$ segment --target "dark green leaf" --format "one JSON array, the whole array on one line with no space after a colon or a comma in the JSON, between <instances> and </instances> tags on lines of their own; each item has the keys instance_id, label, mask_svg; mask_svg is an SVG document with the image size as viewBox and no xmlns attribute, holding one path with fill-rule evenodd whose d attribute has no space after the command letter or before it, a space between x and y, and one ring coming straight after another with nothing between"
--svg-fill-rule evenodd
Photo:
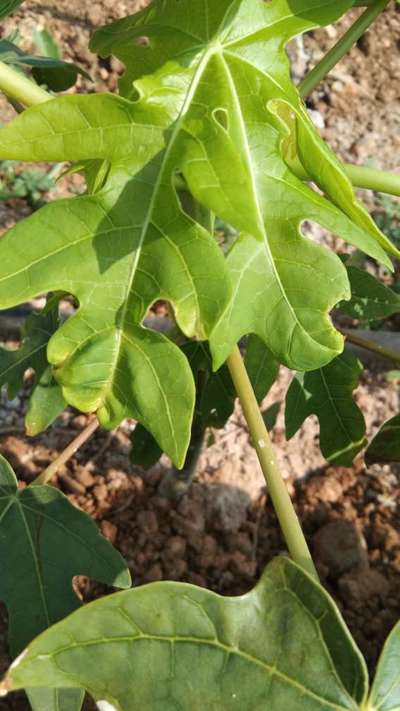
<instances>
[{"instance_id":1,"label":"dark green leaf","mask_svg":"<svg viewBox=\"0 0 400 711\"><path fill-rule=\"evenodd\" d=\"M50 486L29 487L18 491L18 483L10 466L4 458L0 456L0 559L1 563L0 598L8 607L9 621L8 639L12 656L16 656L36 635L80 606L72 587L72 577L76 575L86 575L100 582L123 588L130 587L130 574L121 556L99 532L96 526L88 516L74 507L61 492ZM76 689L72 691L55 693L45 688L32 691L32 703L36 711L74 711L81 708L82 692Z\"/></svg>"},{"instance_id":2,"label":"dark green leaf","mask_svg":"<svg viewBox=\"0 0 400 711\"><path fill-rule=\"evenodd\" d=\"M31 486L18 491L15 475L5 459L0 457L0 558L1 562L0 597L7 605L9 614L9 642L12 655L18 654L29 641L45 628L78 607L79 601L72 588L72 577L76 575L87 575L97 581L120 587L130 587L130 576L122 557L100 533L90 518L71 504L59 490L49 486Z\"/></svg>"},{"instance_id":3,"label":"dark green leaf","mask_svg":"<svg viewBox=\"0 0 400 711\"><path fill-rule=\"evenodd\" d=\"M367 711L399 711L400 705L400 623L394 627L385 644L384 648L380 657L367 708Z\"/></svg>"},{"instance_id":4,"label":"dark green leaf","mask_svg":"<svg viewBox=\"0 0 400 711\"><path fill-rule=\"evenodd\" d=\"M268 431L271 431L275 426L280 409L281 403L279 402L275 402L269 407L264 411L262 413L263 418Z\"/></svg>"},{"instance_id":5,"label":"dark green leaf","mask_svg":"<svg viewBox=\"0 0 400 711\"><path fill-rule=\"evenodd\" d=\"M47 368L48 364L46 353L47 346L50 338L57 329L59 324L58 317L58 299L54 298L48 303L42 312L30 314L25 323L22 344L18 349L12 350L0 345L0 386L7 386L9 399L13 399L22 387L25 373L31 367L35 372L38 380Z\"/></svg>"},{"instance_id":6,"label":"dark green leaf","mask_svg":"<svg viewBox=\"0 0 400 711\"><path fill-rule=\"evenodd\" d=\"M13 12L22 4L23 0L0 0L0 19L5 17Z\"/></svg>"},{"instance_id":7,"label":"dark green leaf","mask_svg":"<svg viewBox=\"0 0 400 711\"><path fill-rule=\"evenodd\" d=\"M392 314L400 312L400 295L377 280L370 274L360 269L350 266L347 270L349 278L352 296L350 301L340 303L338 308L351 317L360 321L372 321L386 318Z\"/></svg>"},{"instance_id":8,"label":"dark green leaf","mask_svg":"<svg viewBox=\"0 0 400 711\"><path fill-rule=\"evenodd\" d=\"M142 425L137 424L130 437L131 445L130 460L132 464L148 469L152 467L160 458L162 454L162 451L153 437Z\"/></svg>"},{"instance_id":9,"label":"dark green leaf","mask_svg":"<svg viewBox=\"0 0 400 711\"><path fill-rule=\"evenodd\" d=\"M386 422L371 442L368 447L365 454L365 459L368 464L390 462L400 462L400 415L397 415Z\"/></svg>"},{"instance_id":10,"label":"dark green leaf","mask_svg":"<svg viewBox=\"0 0 400 711\"><path fill-rule=\"evenodd\" d=\"M256 336L250 336L247 343L245 358L245 365L255 393L257 399L260 403L267 394L278 376L279 368L279 364L271 352L265 345L263 341Z\"/></svg>"},{"instance_id":11,"label":"dark green leaf","mask_svg":"<svg viewBox=\"0 0 400 711\"><path fill-rule=\"evenodd\" d=\"M227 366L223 366L214 373L212 369L212 359L207 343L190 342L183 345L182 349L188 359L192 369L197 387L196 414L197 424L202 428L211 427L220 428L224 426L231 415L233 411L236 396L233 384Z\"/></svg>"},{"instance_id":12,"label":"dark green leaf","mask_svg":"<svg viewBox=\"0 0 400 711\"><path fill-rule=\"evenodd\" d=\"M242 597L222 597L207 590L181 583L157 583L101 599L87 606L51 629L30 645L24 657L10 670L2 688L10 690L47 683L52 687L78 685L87 688L102 710L139 711L193 711L203 709L213 711L357 711L366 700L367 676L365 664L346 628L334 603L320 586L288 559L280 558L270 564L256 588Z\"/></svg>"},{"instance_id":13,"label":"dark green leaf","mask_svg":"<svg viewBox=\"0 0 400 711\"><path fill-rule=\"evenodd\" d=\"M355 456L365 445L365 423L363 415L353 399L353 391L357 387L362 368L361 364L350 352L344 352L325 367L308 373L298 373L293 380L287 394L285 416L287 438L290 439L298 430L306 418L312 414L318 415L320 427L320 445L323 455L330 461L338 465L350 466Z\"/></svg>"}]
</instances>

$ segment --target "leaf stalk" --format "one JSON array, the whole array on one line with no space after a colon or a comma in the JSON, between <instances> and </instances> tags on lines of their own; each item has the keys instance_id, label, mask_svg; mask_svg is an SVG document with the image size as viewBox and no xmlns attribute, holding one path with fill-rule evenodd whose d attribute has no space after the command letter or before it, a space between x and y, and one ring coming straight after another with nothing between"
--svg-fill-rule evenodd
<instances>
[{"instance_id":1,"label":"leaf stalk","mask_svg":"<svg viewBox=\"0 0 400 711\"><path fill-rule=\"evenodd\" d=\"M15 101L25 106L31 106L48 101L53 98L52 95L40 87L21 72L6 64L0 61L0 90L13 101Z\"/></svg>"},{"instance_id":2,"label":"leaf stalk","mask_svg":"<svg viewBox=\"0 0 400 711\"><path fill-rule=\"evenodd\" d=\"M271 440L263 419L241 355L237 345L227 360L228 367L238 395L249 430L267 485L270 496L292 559L314 578L318 581L318 575L296 513L280 470L273 448Z\"/></svg>"},{"instance_id":3,"label":"leaf stalk","mask_svg":"<svg viewBox=\"0 0 400 711\"><path fill-rule=\"evenodd\" d=\"M372 340L364 338L346 330L342 332L346 339L346 341L364 349L368 350L396 363L400 364L400 352L387 348Z\"/></svg>"},{"instance_id":4,"label":"leaf stalk","mask_svg":"<svg viewBox=\"0 0 400 711\"><path fill-rule=\"evenodd\" d=\"M29 486L37 486L47 484L51 479L59 470L93 434L95 430L99 427L99 423L96 417L93 417L88 424L79 434L63 451Z\"/></svg>"},{"instance_id":5,"label":"leaf stalk","mask_svg":"<svg viewBox=\"0 0 400 711\"><path fill-rule=\"evenodd\" d=\"M375 0L347 31L328 53L324 57L306 76L300 83L298 87L300 94L304 99L312 93L312 92L333 68L353 46L357 42L388 4L390 0ZM363 4L368 4L364 1Z\"/></svg>"}]
</instances>

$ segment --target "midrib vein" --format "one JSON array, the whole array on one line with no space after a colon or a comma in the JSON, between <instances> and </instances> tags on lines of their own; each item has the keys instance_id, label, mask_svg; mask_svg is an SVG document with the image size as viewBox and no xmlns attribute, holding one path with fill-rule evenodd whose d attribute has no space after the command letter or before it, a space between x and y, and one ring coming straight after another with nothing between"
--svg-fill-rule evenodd
<instances>
[{"instance_id":1,"label":"midrib vein","mask_svg":"<svg viewBox=\"0 0 400 711\"><path fill-rule=\"evenodd\" d=\"M117 330L117 339L114 356L113 373L117 364L119 357L126 319L129 301L129 295L132 289L141 254L141 252L153 214L154 207L163 178L165 170L174 147L177 138L181 130L184 119L192 101L202 76L204 70L210 57L217 50L212 46L208 46L203 55L194 74L186 97L181 110L179 117L176 122L171 135L170 140L165 150L156 182L155 182L147 214L146 219L143 225L134 261L131 268L126 291L126 297L121 314L120 326Z\"/></svg>"},{"instance_id":2,"label":"midrib vein","mask_svg":"<svg viewBox=\"0 0 400 711\"><path fill-rule=\"evenodd\" d=\"M300 323L294 310L286 295L286 293L275 264L273 256L271 252L259 203L255 177L254 172L249 141L239 99L236 91L236 87L234 82L228 65L221 51L219 55L223 64L228 83L231 90L232 98L235 105L242 135L246 163L251 183L255 208L257 213L257 221L260 233L261 234L267 258L269 261L279 289L285 302L289 309L296 325L304 331L302 324Z\"/></svg>"}]
</instances>

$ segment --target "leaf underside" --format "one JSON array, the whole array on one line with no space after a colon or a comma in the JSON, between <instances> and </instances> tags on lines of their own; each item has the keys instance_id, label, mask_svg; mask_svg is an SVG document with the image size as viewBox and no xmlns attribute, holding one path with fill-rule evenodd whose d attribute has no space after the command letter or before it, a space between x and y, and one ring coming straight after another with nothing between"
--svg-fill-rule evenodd
<instances>
[{"instance_id":1,"label":"leaf underside","mask_svg":"<svg viewBox=\"0 0 400 711\"><path fill-rule=\"evenodd\" d=\"M106 701L119 711L189 711L205 709L212 711L254 711L258 709L301 711L356 711L366 695L367 680L364 662L346 629L335 606L323 589L288 559L281 558L270 564L256 588L242 597L224 598L204 589L181 583L158 583L97 600L51 629L30 645L24 657L9 673L6 686L10 689L47 682L51 687L77 685L85 687L96 701Z\"/></svg>"},{"instance_id":2,"label":"leaf underside","mask_svg":"<svg viewBox=\"0 0 400 711\"><path fill-rule=\"evenodd\" d=\"M368 322L383 319L400 312L400 295L368 273L355 267L349 266L347 268L351 289L351 300L348 302L343 302L339 304L338 308L354 319L363 322Z\"/></svg>"},{"instance_id":3,"label":"leaf underside","mask_svg":"<svg viewBox=\"0 0 400 711\"><path fill-rule=\"evenodd\" d=\"M361 363L349 352L345 351L326 366L315 371L297 374L290 385L286 399L285 419L286 425L286 435L288 439L294 436L306 418L313 414L317 415L320 426L320 447L323 455L331 462L337 465L351 466L353 459L366 443L365 433L366 427L363 414L353 399L353 392L358 385L359 378L363 369Z\"/></svg>"}]
</instances>

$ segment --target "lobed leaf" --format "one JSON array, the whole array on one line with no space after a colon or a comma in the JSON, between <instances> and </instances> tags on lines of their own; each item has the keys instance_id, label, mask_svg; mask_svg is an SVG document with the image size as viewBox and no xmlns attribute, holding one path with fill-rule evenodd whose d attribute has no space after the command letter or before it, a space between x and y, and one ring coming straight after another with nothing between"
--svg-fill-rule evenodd
<instances>
[{"instance_id":1,"label":"lobed leaf","mask_svg":"<svg viewBox=\"0 0 400 711\"><path fill-rule=\"evenodd\" d=\"M0 20L13 12L22 4L23 0L0 0Z\"/></svg>"},{"instance_id":2,"label":"lobed leaf","mask_svg":"<svg viewBox=\"0 0 400 711\"><path fill-rule=\"evenodd\" d=\"M1 563L0 598L7 606L9 619L8 637L11 654L14 658L36 635L74 610L79 606L79 601L72 587L72 577L76 575L87 575L93 579L113 586L125 588L130 586L130 574L121 556L99 532L97 527L88 516L74 507L59 490L49 486L33 486L18 490L18 483L13 471L5 459L0 456L0 559ZM80 709L83 698L82 692L78 688L64 693L41 688L28 692L33 706L38 711L57 709L64 711L74 711ZM48 687L46 681L40 686Z\"/></svg>"},{"instance_id":3,"label":"lobed leaf","mask_svg":"<svg viewBox=\"0 0 400 711\"><path fill-rule=\"evenodd\" d=\"M282 558L270 563L256 588L242 597L229 598L183 583L156 583L101 599L85 607L51 629L32 643L16 665L10 669L2 688L10 690L47 683L52 687L80 685L87 689L101 708L122 711L194 711L206 708L212 711L254 711L258 709L301 711L357 711L365 700L367 685L365 664L347 630L333 601L319 585L288 559Z\"/></svg>"},{"instance_id":4,"label":"lobed leaf","mask_svg":"<svg viewBox=\"0 0 400 711\"><path fill-rule=\"evenodd\" d=\"M287 392L285 413L286 435L288 439L294 436L306 418L313 414L317 415L320 426L320 446L322 453L329 461L338 465L351 466L353 459L366 443L365 433L366 429L364 417L361 411L353 400L353 391L358 385L359 377L363 369L361 363L350 353L346 351L322 369L305 373L298 373L293 380Z\"/></svg>"},{"instance_id":5,"label":"lobed leaf","mask_svg":"<svg viewBox=\"0 0 400 711\"><path fill-rule=\"evenodd\" d=\"M154 2L148 9L96 32L91 48L105 56L112 53L125 63L127 70L121 82L121 91L132 98L135 90L132 82L145 73L155 72L173 56L179 66L191 69L193 76L191 87L192 101L185 118L186 150L182 171L194 196L227 222L242 230L242 235L229 253L227 262L234 286L233 299L210 336L216 368L224 361L239 338L249 332L259 335L280 361L293 368L309 370L329 362L343 348L343 339L328 320L328 313L337 301L350 297L346 274L334 255L303 238L298 227L306 219L317 221L390 266L383 249L399 257L398 252L377 228L367 213L357 202L350 183L332 153L319 138L291 81L285 44L293 35L336 19L351 6L351 2L322 3L318 0L275 0L266 4L260 0L229 0L216 4L209 1L186 3L184 9L172 1ZM312 176L331 201L326 200L296 178L288 164L288 155L295 152L305 164L312 163Z\"/></svg>"},{"instance_id":6,"label":"lobed leaf","mask_svg":"<svg viewBox=\"0 0 400 711\"><path fill-rule=\"evenodd\" d=\"M179 76L170 90L172 107L136 105L112 96L65 97L28 110L5 129L0 140L0 152L21 153L34 159L108 160L111 166L105 184L93 194L48 205L7 233L0 246L7 261L0 272L0 306L25 300L31 294L58 288L74 294L80 304L79 310L50 340L48 355L67 401L85 412L97 410L100 423L112 429L126 416L141 421L178 466L182 464L188 443L194 400L194 385L186 359L166 337L142 326L148 307L159 298L167 299L174 305L177 322L186 335L205 339L226 304L230 289L222 255L210 234L183 212L172 183L178 161L180 121L174 101L179 89ZM39 235L28 251L23 246L31 232ZM165 136L164 131L175 118L175 128ZM26 139L21 143L21 130Z\"/></svg>"},{"instance_id":7,"label":"lobed leaf","mask_svg":"<svg viewBox=\"0 0 400 711\"><path fill-rule=\"evenodd\" d=\"M391 462L400 462L400 415L396 415L385 423L369 444L365 454L365 459L367 464Z\"/></svg>"}]
</instances>

